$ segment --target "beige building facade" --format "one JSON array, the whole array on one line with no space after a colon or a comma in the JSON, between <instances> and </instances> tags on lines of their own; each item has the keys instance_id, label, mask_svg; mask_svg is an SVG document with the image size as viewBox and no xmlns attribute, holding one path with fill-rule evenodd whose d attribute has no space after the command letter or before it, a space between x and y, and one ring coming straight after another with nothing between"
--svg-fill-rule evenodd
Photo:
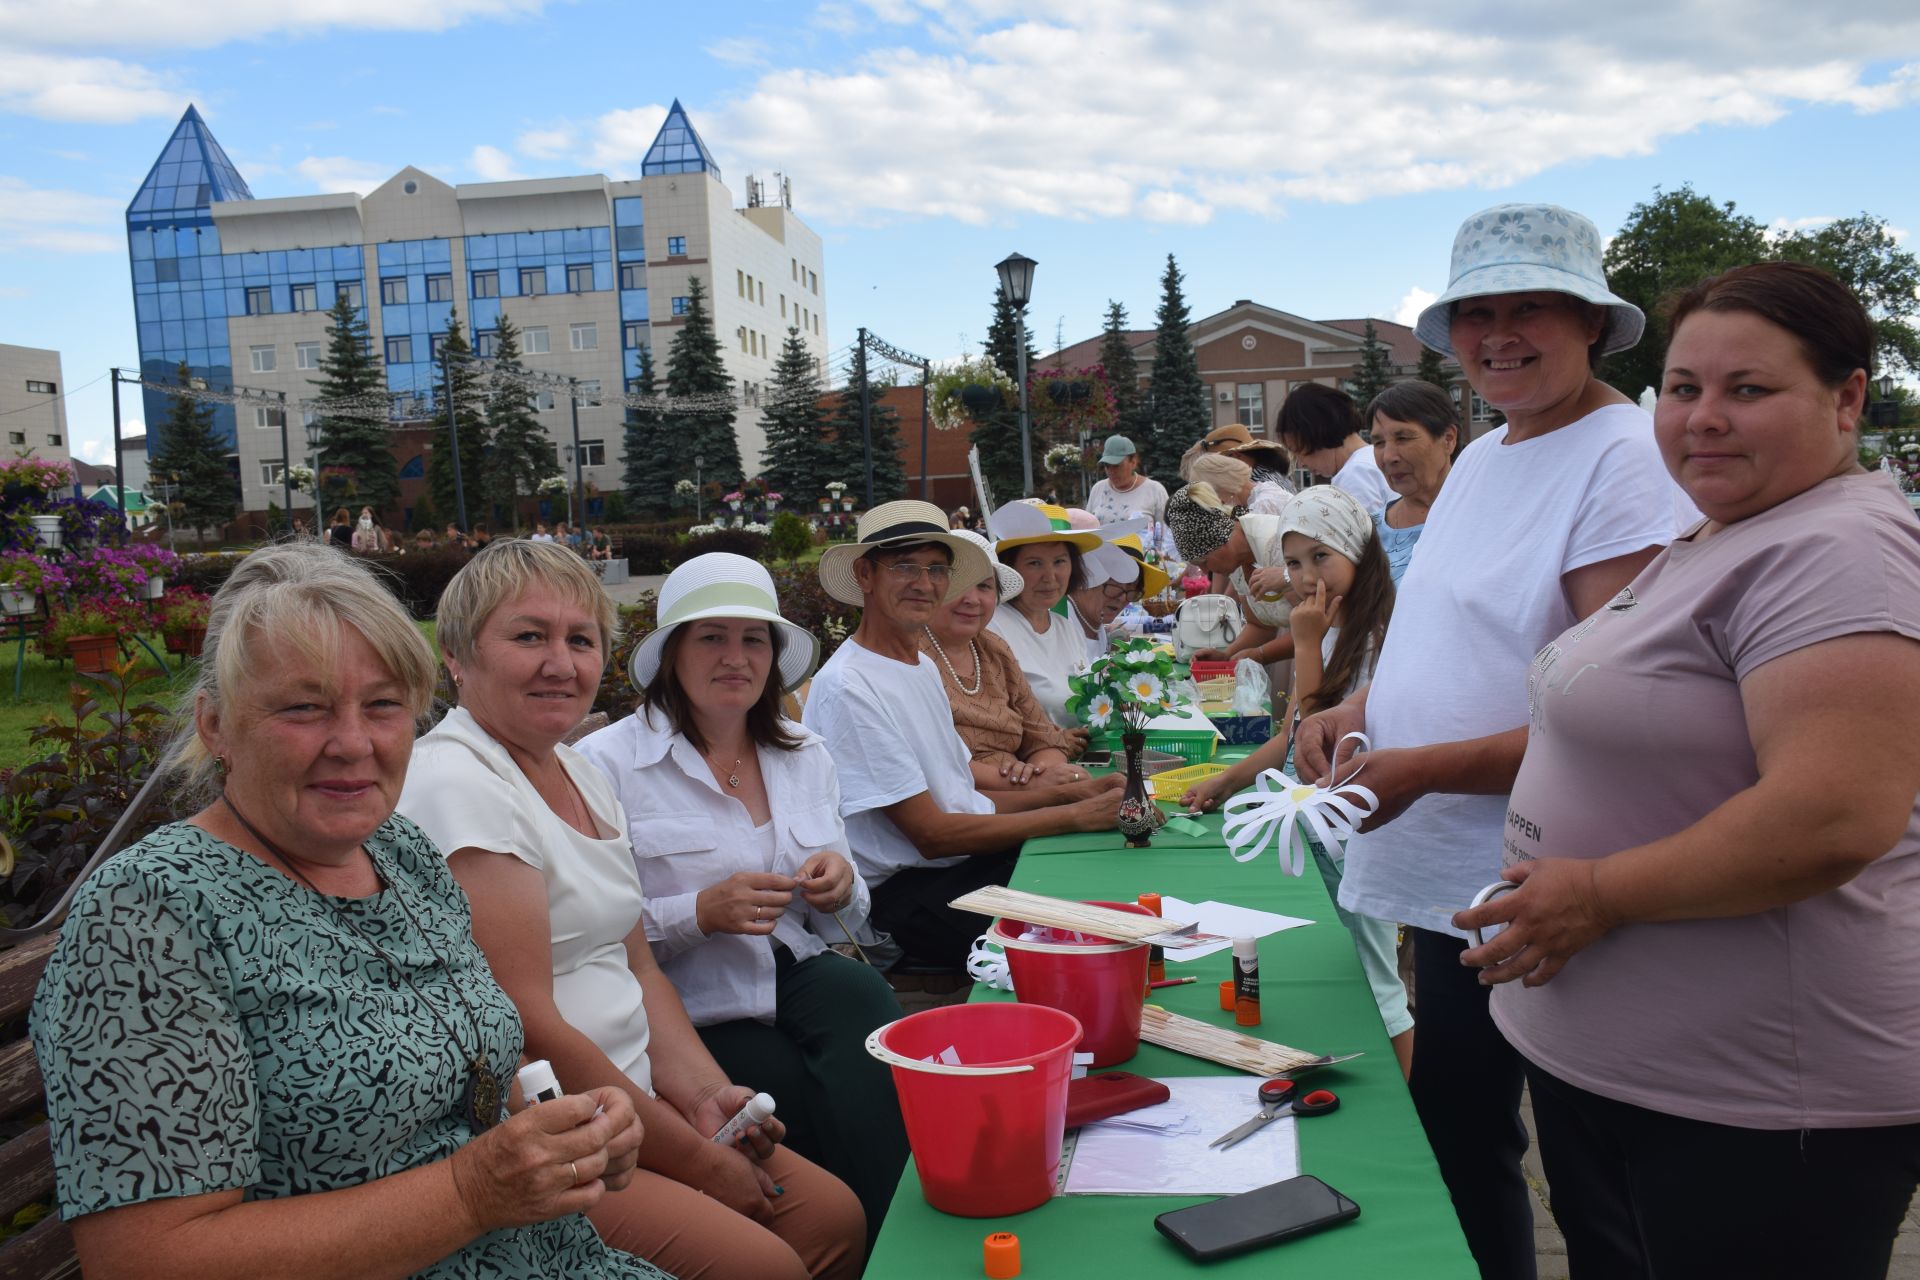
<instances>
[{"instance_id":1,"label":"beige building facade","mask_svg":"<svg viewBox=\"0 0 1920 1280\"><path fill-rule=\"evenodd\" d=\"M64 400L66 392L59 351L0 344L0 431L5 431L0 440L0 456L68 460L71 455Z\"/></svg>"}]
</instances>

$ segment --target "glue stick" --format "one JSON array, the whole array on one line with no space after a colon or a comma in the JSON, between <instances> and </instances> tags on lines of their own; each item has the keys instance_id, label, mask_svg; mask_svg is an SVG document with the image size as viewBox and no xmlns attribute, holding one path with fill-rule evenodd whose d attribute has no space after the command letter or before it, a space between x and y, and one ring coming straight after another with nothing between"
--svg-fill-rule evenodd
<instances>
[{"instance_id":1,"label":"glue stick","mask_svg":"<svg viewBox=\"0 0 1920 1280\"><path fill-rule=\"evenodd\" d=\"M1251 937L1239 937L1232 940L1232 963L1234 986L1234 1002L1235 1024L1242 1026L1255 1026L1261 1023L1260 1006L1257 941Z\"/></svg>"},{"instance_id":2,"label":"glue stick","mask_svg":"<svg viewBox=\"0 0 1920 1280\"><path fill-rule=\"evenodd\" d=\"M714 1134L712 1140L723 1145L731 1145L749 1126L761 1123L773 1115L775 1108L775 1102L772 1096L762 1092L756 1094L743 1105L741 1109Z\"/></svg>"},{"instance_id":3,"label":"glue stick","mask_svg":"<svg viewBox=\"0 0 1920 1280\"><path fill-rule=\"evenodd\" d=\"M1152 983L1164 980L1166 976L1164 949L1159 945L1150 946L1148 982ZM1162 902L1160 894L1152 892L1138 894L1137 901L1138 905L1149 910L1156 917L1162 916Z\"/></svg>"},{"instance_id":4,"label":"glue stick","mask_svg":"<svg viewBox=\"0 0 1920 1280\"><path fill-rule=\"evenodd\" d=\"M526 1105L555 1100L564 1095L549 1060L542 1059L531 1062L517 1071L517 1079Z\"/></svg>"}]
</instances>

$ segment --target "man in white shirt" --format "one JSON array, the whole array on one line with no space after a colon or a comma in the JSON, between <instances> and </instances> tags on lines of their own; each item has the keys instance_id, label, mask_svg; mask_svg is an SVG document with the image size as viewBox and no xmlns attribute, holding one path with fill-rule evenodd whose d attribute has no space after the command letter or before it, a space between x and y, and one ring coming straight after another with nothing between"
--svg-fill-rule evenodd
<instances>
[{"instance_id":1,"label":"man in white shirt","mask_svg":"<svg viewBox=\"0 0 1920 1280\"><path fill-rule=\"evenodd\" d=\"M875 508L859 518L856 542L829 547L821 559L820 580L830 597L862 607L861 624L813 678L804 713L805 724L825 738L839 773L842 812L855 864L872 890L872 918L915 962L958 968L986 921L946 906L950 900L985 884L1008 882L1021 842L1037 836L1115 829L1122 782L1118 777L1081 780L1036 792L980 792L973 784L968 750L953 726L951 710L938 670L916 643L937 606L995 571L980 546L948 533L945 515L930 504L899 500Z\"/></svg>"},{"instance_id":2,"label":"man in white shirt","mask_svg":"<svg viewBox=\"0 0 1920 1280\"><path fill-rule=\"evenodd\" d=\"M1276 434L1297 463L1358 499L1371 515L1377 515L1395 496L1375 460L1372 448L1362 435L1359 414L1350 397L1338 389L1314 382L1296 387L1282 403L1276 421Z\"/></svg>"},{"instance_id":3,"label":"man in white shirt","mask_svg":"<svg viewBox=\"0 0 1920 1280\"><path fill-rule=\"evenodd\" d=\"M1100 461L1107 478L1094 485L1088 496L1086 508L1102 524L1116 524L1137 516L1145 516L1156 525L1164 522L1168 492L1161 483L1139 473L1139 461L1134 443L1127 437L1117 434L1107 438Z\"/></svg>"}]
</instances>

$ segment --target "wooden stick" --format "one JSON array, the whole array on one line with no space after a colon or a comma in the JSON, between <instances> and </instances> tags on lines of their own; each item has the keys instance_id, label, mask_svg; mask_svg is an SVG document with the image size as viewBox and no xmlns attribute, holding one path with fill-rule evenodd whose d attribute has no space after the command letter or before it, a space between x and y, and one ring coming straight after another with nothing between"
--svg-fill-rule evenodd
<instances>
[{"instance_id":1,"label":"wooden stick","mask_svg":"<svg viewBox=\"0 0 1920 1280\"><path fill-rule=\"evenodd\" d=\"M1150 1004L1143 1009L1141 1040L1263 1077L1278 1076L1322 1061L1319 1056L1172 1013Z\"/></svg>"},{"instance_id":2,"label":"wooden stick","mask_svg":"<svg viewBox=\"0 0 1920 1280\"><path fill-rule=\"evenodd\" d=\"M952 900L949 905L956 909L1078 932L1121 942L1148 942L1174 948L1221 940L1214 935L1197 933L1195 923L1174 921L997 886L986 886Z\"/></svg>"}]
</instances>

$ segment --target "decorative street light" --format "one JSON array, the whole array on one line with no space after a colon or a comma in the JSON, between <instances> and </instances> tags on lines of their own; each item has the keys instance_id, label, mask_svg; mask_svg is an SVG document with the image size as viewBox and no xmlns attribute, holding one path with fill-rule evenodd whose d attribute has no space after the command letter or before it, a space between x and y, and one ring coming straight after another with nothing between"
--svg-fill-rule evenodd
<instances>
[{"instance_id":1,"label":"decorative street light","mask_svg":"<svg viewBox=\"0 0 1920 1280\"><path fill-rule=\"evenodd\" d=\"M702 471L704 464L704 455L696 455L693 461L696 469L695 487L696 503L696 523L703 523Z\"/></svg>"},{"instance_id":2,"label":"decorative street light","mask_svg":"<svg viewBox=\"0 0 1920 1280\"><path fill-rule=\"evenodd\" d=\"M1891 397L1896 380L1891 373L1884 371L1874 380L1874 385L1879 395L1879 399L1870 409L1870 419L1875 426L1884 427L1898 426L1899 404Z\"/></svg>"},{"instance_id":3,"label":"decorative street light","mask_svg":"<svg viewBox=\"0 0 1920 1280\"><path fill-rule=\"evenodd\" d=\"M1030 300L1032 283L1036 261L1015 252L996 265L1002 289L1015 313L1017 332L1016 356L1018 375L1019 416L1023 472L1023 496L1031 496L1034 491L1027 384L1025 310Z\"/></svg>"}]
</instances>

